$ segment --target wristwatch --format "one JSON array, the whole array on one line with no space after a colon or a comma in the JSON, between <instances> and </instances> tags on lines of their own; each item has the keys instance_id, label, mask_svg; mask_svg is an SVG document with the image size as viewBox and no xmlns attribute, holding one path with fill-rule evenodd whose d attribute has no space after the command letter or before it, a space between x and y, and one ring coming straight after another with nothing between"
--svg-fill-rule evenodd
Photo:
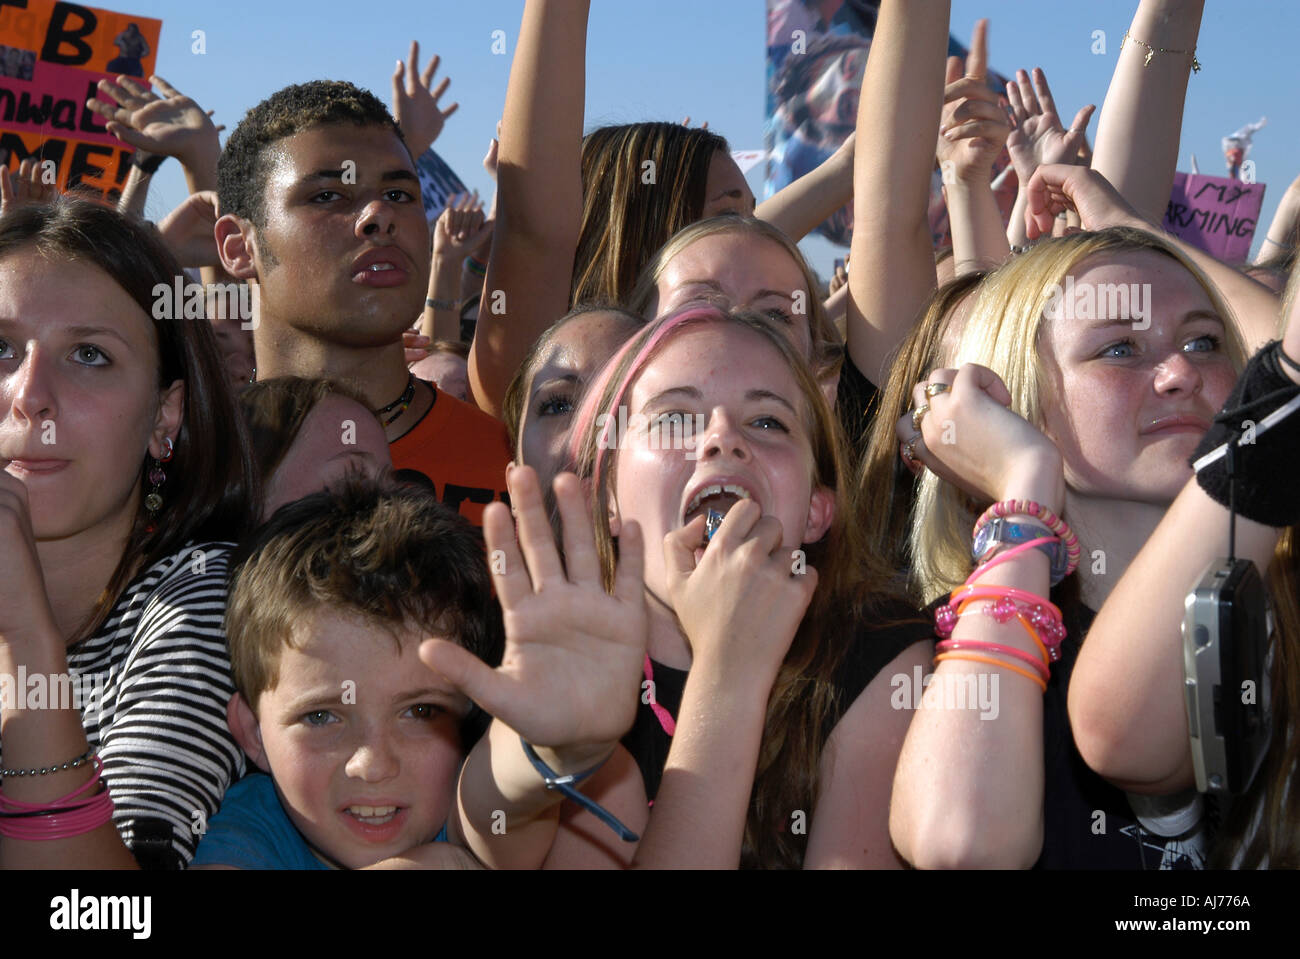
<instances>
[{"instance_id":1,"label":"wristwatch","mask_svg":"<svg viewBox=\"0 0 1300 959\"><path fill-rule=\"evenodd\" d=\"M1036 539L1050 537L1055 538L1056 534L1041 524L996 517L980 527L974 539L972 554L976 564L980 565L991 559L1001 547L1010 547L1029 542ZM1051 585L1055 586L1064 579L1068 565L1066 545L1058 540L1036 546L1048 556L1050 564Z\"/></svg>"}]
</instances>

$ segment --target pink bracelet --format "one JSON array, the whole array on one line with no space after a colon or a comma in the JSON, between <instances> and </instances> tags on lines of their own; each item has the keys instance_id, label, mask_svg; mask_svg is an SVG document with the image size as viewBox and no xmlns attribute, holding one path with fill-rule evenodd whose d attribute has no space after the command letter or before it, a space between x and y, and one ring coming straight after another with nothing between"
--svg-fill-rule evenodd
<instances>
[{"instance_id":1,"label":"pink bracelet","mask_svg":"<svg viewBox=\"0 0 1300 959\"><path fill-rule=\"evenodd\" d=\"M1067 554L1067 576L1076 571L1081 555L1081 551L1077 537L1067 523L1048 508L1034 501L1028 500L1008 500L995 503L982 514L975 524L974 531L977 535L979 529L993 518L1014 515L1028 515L1040 520L1054 532L1065 545Z\"/></svg>"},{"instance_id":2,"label":"pink bracelet","mask_svg":"<svg viewBox=\"0 0 1300 959\"><path fill-rule=\"evenodd\" d=\"M90 832L112 820L113 804L107 787L92 795L87 795L101 782L102 762L96 755L92 760L95 772L87 782L72 792L49 803L32 804L11 799L0 793L0 837L31 841L70 838ZM87 801L71 805L74 800L84 797Z\"/></svg>"},{"instance_id":3,"label":"pink bracelet","mask_svg":"<svg viewBox=\"0 0 1300 959\"><path fill-rule=\"evenodd\" d=\"M1015 546L1003 552L997 554L983 564L976 568L967 579L967 584L972 584L982 575L1001 563L1011 560L1029 550L1034 549L1041 545L1059 541L1057 537L1042 537Z\"/></svg>"},{"instance_id":4,"label":"pink bracelet","mask_svg":"<svg viewBox=\"0 0 1300 959\"><path fill-rule=\"evenodd\" d=\"M1047 650L1051 661L1058 662L1061 656L1060 648L1066 635L1059 609L1045 599L1032 593L1012 587L973 584L969 583L952 592L949 603L937 609L935 616L936 631L942 637L951 636L960 615L959 608L973 600L982 599L995 600L983 611L1001 623L1009 622L1012 617L1018 616L1036 632L1040 641Z\"/></svg>"},{"instance_id":5,"label":"pink bracelet","mask_svg":"<svg viewBox=\"0 0 1300 959\"><path fill-rule=\"evenodd\" d=\"M949 639L936 644L936 652L956 651L961 649L984 650L1004 655L1018 659L1033 667L1046 683L1050 678L1050 673L1047 666L1041 660L1013 647L982 641Z\"/></svg>"}]
</instances>

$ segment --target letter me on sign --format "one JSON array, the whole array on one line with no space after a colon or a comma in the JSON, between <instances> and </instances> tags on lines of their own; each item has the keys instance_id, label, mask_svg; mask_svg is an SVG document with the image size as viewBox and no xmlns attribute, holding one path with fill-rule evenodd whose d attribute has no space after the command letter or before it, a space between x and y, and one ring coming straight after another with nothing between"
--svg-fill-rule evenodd
<instances>
[{"instance_id":1,"label":"letter me on sign","mask_svg":"<svg viewBox=\"0 0 1300 959\"><path fill-rule=\"evenodd\" d=\"M1163 223L1164 230L1226 262L1241 262L1247 259L1262 206L1265 184L1214 176L1177 172L1175 176L1171 197Z\"/></svg>"},{"instance_id":2,"label":"letter me on sign","mask_svg":"<svg viewBox=\"0 0 1300 959\"><path fill-rule=\"evenodd\" d=\"M106 131L102 119L85 107L85 100L94 97L98 80L124 74L138 78L143 84L154 70L162 21L58 0L0 0L0 48L23 51L23 56L7 58L23 64L14 76L0 76L0 159L15 173L22 159L32 156L55 161L59 189L78 187L100 192L115 200L128 175L131 150Z\"/></svg>"}]
</instances>

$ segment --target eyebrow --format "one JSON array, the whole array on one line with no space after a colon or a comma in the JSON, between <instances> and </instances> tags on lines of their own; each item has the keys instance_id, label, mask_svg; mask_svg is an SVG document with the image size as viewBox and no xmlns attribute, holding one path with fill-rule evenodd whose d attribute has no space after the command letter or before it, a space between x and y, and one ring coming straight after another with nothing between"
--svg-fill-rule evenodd
<instances>
[{"instance_id":1,"label":"eyebrow","mask_svg":"<svg viewBox=\"0 0 1300 959\"><path fill-rule=\"evenodd\" d=\"M702 286L721 293L726 293L717 281L710 279L691 279L680 282L680 288L695 286ZM754 294L751 300L757 300L769 296L773 296L793 301L793 294L771 289L761 289Z\"/></svg>"},{"instance_id":2,"label":"eyebrow","mask_svg":"<svg viewBox=\"0 0 1300 959\"><path fill-rule=\"evenodd\" d=\"M298 181L300 185L306 185L321 181L327 181L342 180L345 171L341 169L333 170L322 169L305 175ZM394 169L383 173L380 178L381 182L398 181L418 181L418 177L410 171L403 169Z\"/></svg>"},{"instance_id":3,"label":"eyebrow","mask_svg":"<svg viewBox=\"0 0 1300 959\"><path fill-rule=\"evenodd\" d=\"M72 337L87 337L106 336L115 339L128 348L133 348L132 344L118 331L108 327L89 325L77 325L64 328L61 332ZM10 318L0 318L0 330L7 330L18 325L18 321Z\"/></svg>"},{"instance_id":4,"label":"eyebrow","mask_svg":"<svg viewBox=\"0 0 1300 959\"><path fill-rule=\"evenodd\" d=\"M578 375L574 373L563 374L563 375L550 377L537 383L530 394L530 399L535 397L544 390L554 387L561 384L568 385L578 385L581 381Z\"/></svg>"},{"instance_id":5,"label":"eyebrow","mask_svg":"<svg viewBox=\"0 0 1300 959\"><path fill-rule=\"evenodd\" d=\"M675 387L662 391L651 398L643 405L642 409L648 408L675 395L679 395L692 399L702 399L702 393L695 387ZM781 395L766 389L754 389L746 392L745 401L754 401L771 400L784 406L794 415L798 415L793 405Z\"/></svg>"},{"instance_id":6,"label":"eyebrow","mask_svg":"<svg viewBox=\"0 0 1300 959\"><path fill-rule=\"evenodd\" d=\"M1198 309L1187 312L1177 324L1181 326L1199 320L1206 320L1214 322L1226 327L1226 321L1217 313L1211 310ZM1131 328L1135 320L1131 319L1106 319L1094 321L1084 328L1086 332L1102 331L1115 327Z\"/></svg>"}]
</instances>

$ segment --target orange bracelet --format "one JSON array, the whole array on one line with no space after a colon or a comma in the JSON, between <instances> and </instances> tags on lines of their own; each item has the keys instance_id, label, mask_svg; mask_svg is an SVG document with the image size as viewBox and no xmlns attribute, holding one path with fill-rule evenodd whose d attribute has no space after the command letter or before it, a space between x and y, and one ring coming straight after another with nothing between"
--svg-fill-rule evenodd
<instances>
[{"instance_id":1,"label":"orange bracelet","mask_svg":"<svg viewBox=\"0 0 1300 959\"><path fill-rule=\"evenodd\" d=\"M1006 668L1029 679L1039 686L1040 690L1045 693L1047 689L1047 685L1040 677L1033 674L1024 669L1007 662L970 653L954 652L945 652L933 658L934 665L946 660L957 660L977 662Z\"/></svg>"},{"instance_id":2,"label":"orange bracelet","mask_svg":"<svg viewBox=\"0 0 1300 959\"><path fill-rule=\"evenodd\" d=\"M1023 615L1018 613L1015 618L1033 641L1041 654L1044 663L1050 667L1051 663L1048 651L1038 634L1028 622ZM964 614L970 605L977 602L987 601L979 597L974 597L963 602L959 607L957 613L958 617Z\"/></svg>"}]
</instances>

